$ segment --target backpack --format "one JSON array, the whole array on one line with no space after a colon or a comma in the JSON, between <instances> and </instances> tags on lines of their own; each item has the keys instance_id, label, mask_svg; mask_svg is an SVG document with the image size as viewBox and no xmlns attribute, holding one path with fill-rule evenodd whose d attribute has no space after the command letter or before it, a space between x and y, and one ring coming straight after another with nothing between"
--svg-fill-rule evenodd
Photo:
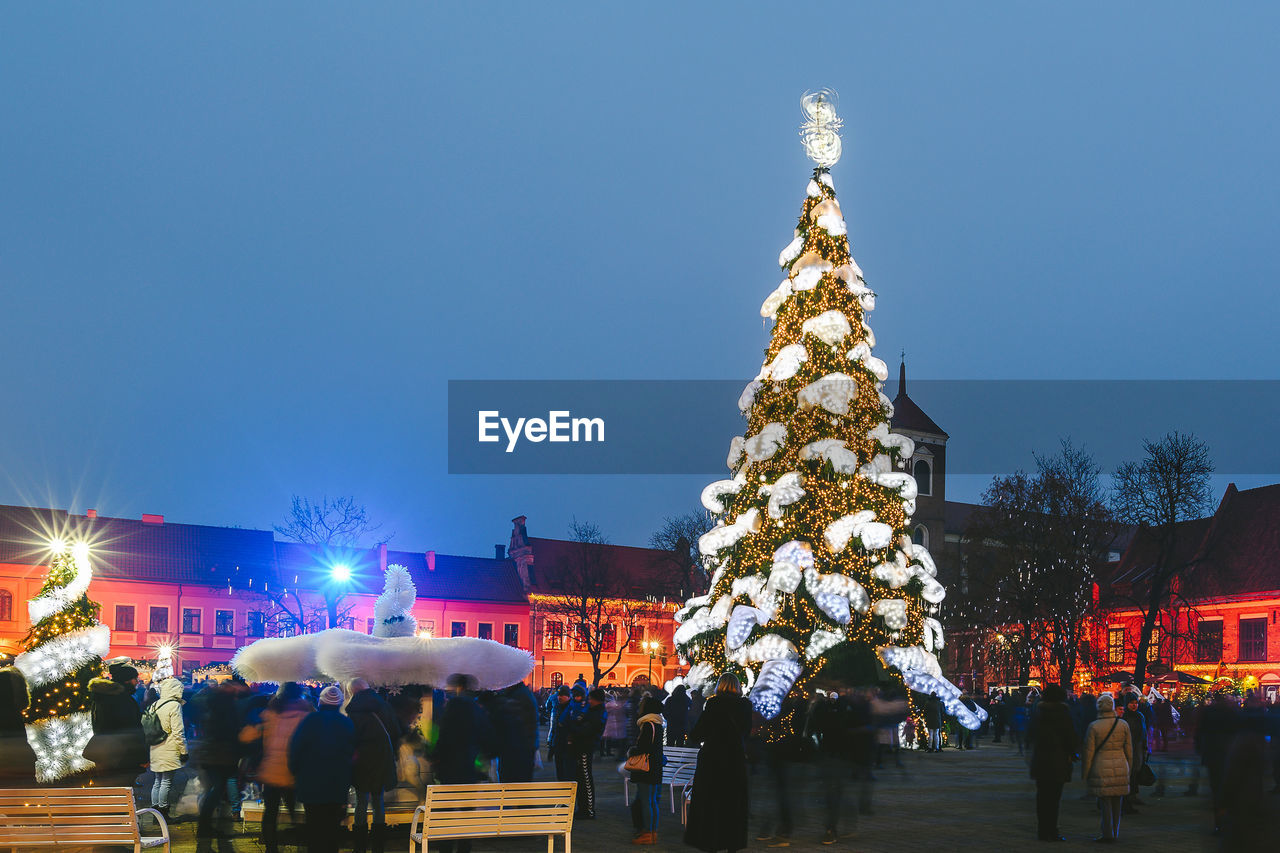
<instances>
[{"instance_id":1,"label":"backpack","mask_svg":"<svg viewBox=\"0 0 1280 853\"><path fill-rule=\"evenodd\" d=\"M161 744L168 738L169 732L165 731L162 721L159 717L157 711L160 706L175 701L171 699L158 702L149 707L142 715L141 722L145 742L152 746Z\"/></svg>"}]
</instances>

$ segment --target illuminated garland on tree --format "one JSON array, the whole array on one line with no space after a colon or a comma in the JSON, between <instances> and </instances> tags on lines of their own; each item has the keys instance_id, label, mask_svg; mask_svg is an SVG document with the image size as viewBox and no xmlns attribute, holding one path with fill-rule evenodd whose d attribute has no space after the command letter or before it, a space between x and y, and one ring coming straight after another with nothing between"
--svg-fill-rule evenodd
<instances>
[{"instance_id":1,"label":"illuminated garland on tree","mask_svg":"<svg viewBox=\"0 0 1280 853\"><path fill-rule=\"evenodd\" d=\"M764 302L760 314L776 321L762 370L743 392L738 406L748 419L746 435L733 438L727 463L732 478L711 483L702 494L703 505L720 519L698 544L712 577L709 594L691 599L677 615L676 646L692 666L684 681L707 690L724 671L740 676L756 709L768 719L778 715L789 693L803 693L832 650L849 642L876 650L885 666L914 691L935 692L964 726L976 727L981 719L959 702L959 691L943 677L933 650L942 646L942 628L934 617L945 594L928 551L911 541L910 526L917 491L914 477L903 471L915 451L911 439L889 432L892 405L881 389L889 370L871 351L876 340L865 318L876 302L851 254L845 224L828 169L840 157L839 120L827 90L803 98L806 121L801 133L809 156L817 162L794 237L778 259L788 276Z\"/></svg>"},{"instance_id":2,"label":"illuminated garland on tree","mask_svg":"<svg viewBox=\"0 0 1280 853\"><path fill-rule=\"evenodd\" d=\"M26 651L16 657L15 664L27 680L32 700L26 711L27 735L37 758L36 773L38 781L48 782L82 771L93 765L81 755L92 733L88 681L102 673L102 658L109 650L109 629L97 622L97 606L85 594L92 576L88 546L81 542L69 551L62 542L54 543L52 565L38 596L29 602L32 627L24 642Z\"/></svg>"}]
</instances>

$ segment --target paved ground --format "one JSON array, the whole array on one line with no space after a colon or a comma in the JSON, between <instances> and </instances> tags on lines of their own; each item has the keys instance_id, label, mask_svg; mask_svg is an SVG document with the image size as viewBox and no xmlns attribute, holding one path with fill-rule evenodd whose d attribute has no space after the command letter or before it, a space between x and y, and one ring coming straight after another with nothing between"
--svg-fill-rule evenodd
<instances>
[{"instance_id":1,"label":"paved ground","mask_svg":"<svg viewBox=\"0 0 1280 853\"><path fill-rule=\"evenodd\" d=\"M800 813L790 849L864 851L986 851L1010 849L1010 845L1035 845L1033 788L1021 759L1010 746L985 744L975 751L948 750L941 754L903 754L903 769L889 767L878 773L873 792L873 813L859 818L856 830L833 846L821 846L822 790L810 767L803 767L793 782ZM1186 783L1178 781L1160 798L1146 788L1140 814L1126 817L1121 826L1121 843L1134 848L1145 847L1167 853L1222 850L1220 842L1211 836L1207 789L1194 796L1185 796ZM601 759L597 761L598 819L574 825L573 848L585 852L631 850L631 831L615 761ZM1094 800L1085 798L1079 780L1068 786L1063 801L1061 829L1070 842L1062 849L1089 846L1098 829ZM545 851L545 839L476 840L475 851ZM690 850L682 844L679 816L663 810L658 850ZM226 853L257 853L263 849L253 833L244 833L211 848ZM768 843L754 840L769 797L759 796L753 800L750 848L766 850ZM197 851L192 822L175 826L176 851ZM388 853L408 850L407 835L403 828L389 839ZM1273 827L1280 828L1280 796L1271 796ZM303 848L283 847L289 853Z\"/></svg>"}]
</instances>

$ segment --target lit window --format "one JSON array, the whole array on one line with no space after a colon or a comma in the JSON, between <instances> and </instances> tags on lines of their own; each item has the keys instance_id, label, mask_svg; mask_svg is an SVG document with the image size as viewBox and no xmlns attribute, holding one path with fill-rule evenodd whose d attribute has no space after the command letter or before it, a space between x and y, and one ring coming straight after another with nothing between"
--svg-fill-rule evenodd
<instances>
[{"instance_id":1,"label":"lit window","mask_svg":"<svg viewBox=\"0 0 1280 853\"><path fill-rule=\"evenodd\" d=\"M465 622L455 621L451 623L451 630L450 637L462 637L466 635L466 631Z\"/></svg>"},{"instance_id":2,"label":"lit window","mask_svg":"<svg viewBox=\"0 0 1280 853\"><path fill-rule=\"evenodd\" d=\"M551 673L550 680L550 686L554 689L558 689L563 683L563 674L557 671Z\"/></svg>"},{"instance_id":3,"label":"lit window","mask_svg":"<svg viewBox=\"0 0 1280 853\"><path fill-rule=\"evenodd\" d=\"M8 590L0 590L0 621L13 621L13 594Z\"/></svg>"},{"instance_id":4,"label":"lit window","mask_svg":"<svg viewBox=\"0 0 1280 853\"><path fill-rule=\"evenodd\" d=\"M564 644L564 623L557 621L549 621L545 623L544 640L544 648L548 650L563 650Z\"/></svg>"},{"instance_id":5,"label":"lit window","mask_svg":"<svg viewBox=\"0 0 1280 853\"><path fill-rule=\"evenodd\" d=\"M247 635L251 637L263 637L265 634L265 613L258 611L249 611L247 615Z\"/></svg>"},{"instance_id":6,"label":"lit window","mask_svg":"<svg viewBox=\"0 0 1280 853\"><path fill-rule=\"evenodd\" d=\"M1108 663L1117 664L1123 663L1124 657L1125 631L1123 627L1111 628L1108 631Z\"/></svg>"},{"instance_id":7,"label":"lit window","mask_svg":"<svg viewBox=\"0 0 1280 853\"><path fill-rule=\"evenodd\" d=\"M115 631L132 632L135 630L135 607L132 605L117 605L115 609Z\"/></svg>"},{"instance_id":8,"label":"lit window","mask_svg":"<svg viewBox=\"0 0 1280 853\"><path fill-rule=\"evenodd\" d=\"M158 607L152 606L149 612L149 631L152 633L169 633L169 612L167 607Z\"/></svg>"},{"instance_id":9,"label":"lit window","mask_svg":"<svg viewBox=\"0 0 1280 853\"><path fill-rule=\"evenodd\" d=\"M184 608L182 618L182 634L201 634L201 618L202 614L199 609Z\"/></svg>"},{"instance_id":10,"label":"lit window","mask_svg":"<svg viewBox=\"0 0 1280 853\"><path fill-rule=\"evenodd\" d=\"M519 623L504 623L504 644L514 647L519 647Z\"/></svg>"},{"instance_id":11,"label":"lit window","mask_svg":"<svg viewBox=\"0 0 1280 853\"><path fill-rule=\"evenodd\" d=\"M234 636L234 612L230 610L215 610L215 634L221 636Z\"/></svg>"},{"instance_id":12,"label":"lit window","mask_svg":"<svg viewBox=\"0 0 1280 853\"><path fill-rule=\"evenodd\" d=\"M1240 640L1239 647L1239 661L1263 661L1267 660L1266 647L1267 621L1264 616L1260 618L1240 618L1239 623Z\"/></svg>"},{"instance_id":13,"label":"lit window","mask_svg":"<svg viewBox=\"0 0 1280 853\"><path fill-rule=\"evenodd\" d=\"M481 639L492 640L493 636L493 623L480 622L478 626L477 636Z\"/></svg>"},{"instance_id":14,"label":"lit window","mask_svg":"<svg viewBox=\"0 0 1280 853\"><path fill-rule=\"evenodd\" d=\"M1222 657L1223 633L1223 620L1201 620L1198 627L1197 640L1197 661L1207 663L1216 663L1221 661Z\"/></svg>"}]
</instances>

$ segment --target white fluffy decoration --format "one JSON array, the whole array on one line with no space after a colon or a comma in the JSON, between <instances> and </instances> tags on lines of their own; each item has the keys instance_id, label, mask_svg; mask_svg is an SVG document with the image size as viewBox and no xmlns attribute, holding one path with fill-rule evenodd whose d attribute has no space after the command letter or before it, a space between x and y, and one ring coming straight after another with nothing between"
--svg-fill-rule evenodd
<instances>
[{"instance_id":1,"label":"white fluffy decoration","mask_svg":"<svg viewBox=\"0 0 1280 853\"><path fill-rule=\"evenodd\" d=\"M740 515L733 523L727 525L721 522L699 538L699 549L701 554L709 556L736 543L745 536L759 528L759 510L753 507Z\"/></svg>"},{"instance_id":2,"label":"white fluffy decoration","mask_svg":"<svg viewBox=\"0 0 1280 853\"><path fill-rule=\"evenodd\" d=\"M791 280L793 290L797 292L814 289L823 275L833 270L833 264L815 252L808 252L797 260L792 270Z\"/></svg>"},{"instance_id":3,"label":"white fluffy decoration","mask_svg":"<svg viewBox=\"0 0 1280 853\"><path fill-rule=\"evenodd\" d=\"M924 645L925 649L931 652L945 646L942 626L938 620L931 617L923 618Z\"/></svg>"},{"instance_id":4,"label":"white fluffy decoration","mask_svg":"<svg viewBox=\"0 0 1280 853\"><path fill-rule=\"evenodd\" d=\"M800 408L819 406L832 414L841 415L847 414L851 403L857 396L856 382L849 376L841 372L835 372L826 375L801 389L797 395Z\"/></svg>"},{"instance_id":5,"label":"white fluffy decoration","mask_svg":"<svg viewBox=\"0 0 1280 853\"><path fill-rule=\"evenodd\" d=\"M834 347L851 333L852 329L844 313L834 309L822 313L805 321L802 325L802 333L814 335L830 346Z\"/></svg>"},{"instance_id":6,"label":"white fluffy decoration","mask_svg":"<svg viewBox=\"0 0 1280 853\"><path fill-rule=\"evenodd\" d=\"M829 618L841 625L847 625L852 617L849 599L845 596L824 592L814 594L814 601L822 612Z\"/></svg>"},{"instance_id":7,"label":"white fluffy decoration","mask_svg":"<svg viewBox=\"0 0 1280 853\"><path fill-rule=\"evenodd\" d=\"M743 436L734 436L730 443L730 448L726 460L727 466L731 472L736 472L743 458L745 440Z\"/></svg>"},{"instance_id":8,"label":"white fluffy decoration","mask_svg":"<svg viewBox=\"0 0 1280 853\"><path fill-rule=\"evenodd\" d=\"M872 521L863 525L857 534L864 549L869 551L882 549L887 547L893 542L893 529L888 525L881 522Z\"/></svg>"},{"instance_id":9,"label":"white fluffy decoration","mask_svg":"<svg viewBox=\"0 0 1280 853\"><path fill-rule=\"evenodd\" d=\"M798 372L801 364L807 360L807 352L803 344L791 344L781 349L771 362L762 370L760 378L780 382L785 381L795 376Z\"/></svg>"},{"instance_id":10,"label":"white fluffy decoration","mask_svg":"<svg viewBox=\"0 0 1280 853\"><path fill-rule=\"evenodd\" d=\"M785 268L800 255L804 244L804 239L803 235L798 235L782 250L779 256L779 266Z\"/></svg>"},{"instance_id":11,"label":"white fluffy decoration","mask_svg":"<svg viewBox=\"0 0 1280 853\"><path fill-rule=\"evenodd\" d=\"M754 627L767 621L765 614L758 608L746 605L738 605L732 609L727 625L726 634L726 648L732 650L737 649L743 645Z\"/></svg>"},{"instance_id":12,"label":"white fluffy decoration","mask_svg":"<svg viewBox=\"0 0 1280 853\"><path fill-rule=\"evenodd\" d=\"M702 607L687 616L673 634L674 641L678 644L686 643L694 637L702 633L716 628L710 612L710 608Z\"/></svg>"},{"instance_id":13,"label":"white fluffy decoration","mask_svg":"<svg viewBox=\"0 0 1280 853\"><path fill-rule=\"evenodd\" d=\"M904 549L909 557L912 561L918 563L925 573L932 577L936 577L937 573L936 565L928 549L920 544L912 542L907 542Z\"/></svg>"},{"instance_id":14,"label":"white fluffy decoration","mask_svg":"<svg viewBox=\"0 0 1280 853\"><path fill-rule=\"evenodd\" d=\"M814 631L806 645L805 657L809 660L816 658L826 651L844 641L844 636L838 633L821 629Z\"/></svg>"},{"instance_id":15,"label":"white fluffy decoration","mask_svg":"<svg viewBox=\"0 0 1280 853\"><path fill-rule=\"evenodd\" d=\"M822 171L819 175L819 181L834 191L834 185L830 173L827 171Z\"/></svg>"},{"instance_id":16,"label":"white fluffy decoration","mask_svg":"<svg viewBox=\"0 0 1280 853\"><path fill-rule=\"evenodd\" d=\"M907 627L908 622L907 615L906 600L895 599L882 599L875 602L872 606L872 612L883 619L886 627L891 631L899 631Z\"/></svg>"},{"instance_id":17,"label":"white fluffy decoration","mask_svg":"<svg viewBox=\"0 0 1280 853\"><path fill-rule=\"evenodd\" d=\"M773 422L764 426L758 434L745 439L743 446L743 450L747 458L753 462L763 461L772 457L783 443L787 434L787 429L784 424Z\"/></svg>"},{"instance_id":18,"label":"white fluffy decoration","mask_svg":"<svg viewBox=\"0 0 1280 853\"><path fill-rule=\"evenodd\" d=\"M758 393L762 389L763 384L758 378L748 383L744 389L738 400L738 406L741 413L746 414L754 404L755 399Z\"/></svg>"},{"instance_id":19,"label":"white fluffy decoration","mask_svg":"<svg viewBox=\"0 0 1280 853\"><path fill-rule=\"evenodd\" d=\"M868 432L868 437L877 441L888 450L897 450L899 458L908 458L914 454L914 442L908 437L894 433L890 433L887 423L882 422Z\"/></svg>"},{"instance_id":20,"label":"white fluffy decoration","mask_svg":"<svg viewBox=\"0 0 1280 853\"><path fill-rule=\"evenodd\" d=\"M780 713L782 703L803 670L798 661L770 660L763 665L750 693L750 700L757 711L767 719L772 719Z\"/></svg>"},{"instance_id":21,"label":"white fluffy decoration","mask_svg":"<svg viewBox=\"0 0 1280 853\"><path fill-rule=\"evenodd\" d=\"M934 654L919 646L906 647L892 646L878 647L878 653L887 667L897 668L901 672L905 685L915 691L927 695L936 693L950 715L954 716L966 729L975 730L988 718L988 713L979 706L976 711L971 711L960 701L961 691L942 676L940 667Z\"/></svg>"},{"instance_id":22,"label":"white fluffy decoration","mask_svg":"<svg viewBox=\"0 0 1280 853\"><path fill-rule=\"evenodd\" d=\"M883 391L879 391L878 394L885 420L891 420L894 414L894 407L891 401Z\"/></svg>"},{"instance_id":23,"label":"white fluffy decoration","mask_svg":"<svg viewBox=\"0 0 1280 853\"><path fill-rule=\"evenodd\" d=\"M822 195L821 189L816 181L810 180L807 186L806 191L807 197L816 198Z\"/></svg>"},{"instance_id":24,"label":"white fluffy decoration","mask_svg":"<svg viewBox=\"0 0 1280 853\"><path fill-rule=\"evenodd\" d=\"M938 580L917 567L916 575L920 580L922 584L921 597L925 600L933 604L939 604L946 598L946 590Z\"/></svg>"},{"instance_id":25,"label":"white fluffy decoration","mask_svg":"<svg viewBox=\"0 0 1280 853\"><path fill-rule=\"evenodd\" d=\"M237 651L231 666L248 682L335 681L343 684L360 676L374 686L443 685L450 674L463 673L475 676L481 689L500 689L525 679L533 669L533 658L528 652L493 641L469 637L439 638L400 637L382 638L347 629L334 628L294 637L261 639Z\"/></svg>"},{"instance_id":26,"label":"white fluffy decoration","mask_svg":"<svg viewBox=\"0 0 1280 853\"><path fill-rule=\"evenodd\" d=\"M716 673L709 663L703 662L694 665L684 677L684 681L691 688L703 688L704 692L709 688L713 686L717 679Z\"/></svg>"},{"instance_id":27,"label":"white fluffy decoration","mask_svg":"<svg viewBox=\"0 0 1280 853\"><path fill-rule=\"evenodd\" d=\"M76 571L75 575L67 584L51 589L47 594L28 600L28 609L30 620L33 625L53 614L69 607L86 592L92 579L92 569L89 560L89 546L85 543L81 542L72 547L72 561Z\"/></svg>"},{"instance_id":28,"label":"white fluffy decoration","mask_svg":"<svg viewBox=\"0 0 1280 853\"><path fill-rule=\"evenodd\" d=\"M847 354L847 358L851 361L861 364L881 382L887 381L888 376L888 368L884 361L871 355L870 348L863 342L858 342Z\"/></svg>"},{"instance_id":29,"label":"white fluffy decoration","mask_svg":"<svg viewBox=\"0 0 1280 853\"><path fill-rule=\"evenodd\" d=\"M793 292L791 279L786 279L768 296L762 304L760 311L761 316L768 319L774 319L778 311Z\"/></svg>"},{"instance_id":30,"label":"white fluffy decoration","mask_svg":"<svg viewBox=\"0 0 1280 853\"><path fill-rule=\"evenodd\" d=\"M908 566L906 556L900 551L895 549L891 559L878 563L871 568L872 577L895 589L906 586L916 574L914 566Z\"/></svg>"},{"instance_id":31,"label":"white fluffy decoration","mask_svg":"<svg viewBox=\"0 0 1280 853\"><path fill-rule=\"evenodd\" d=\"M841 215L828 213L817 218L816 224L831 235L837 237L844 236L848 233L846 223Z\"/></svg>"},{"instance_id":32,"label":"white fluffy decoration","mask_svg":"<svg viewBox=\"0 0 1280 853\"><path fill-rule=\"evenodd\" d=\"M743 649L745 661L758 662L773 660L799 660L799 653L794 644L790 641L778 634L768 633Z\"/></svg>"},{"instance_id":33,"label":"white fluffy decoration","mask_svg":"<svg viewBox=\"0 0 1280 853\"><path fill-rule=\"evenodd\" d=\"M698 609L710 603L710 593L688 599L683 607L676 611L673 617L677 623L682 623L694 613Z\"/></svg>"},{"instance_id":34,"label":"white fluffy decoration","mask_svg":"<svg viewBox=\"0 0 1280 853\"><path fill-rule=\"evenodd\" d=\"M874 348L876 345L876 341L874 332L864 318L861 322L864 337L869 347Z\"/></svg>"},{"instance_id":35,"label":"white fluffy decoration","mask_svg":"<svg viewBox=\"0 0 1280 853\"><path fill-rule=\"evenodd\" d=\"M417 622L411 613L417 597L416 588L406 566L391 564L387 566L384 578L384 590L375 601L373 635L379 637L413 637L417 631Z\"/></svg>"},{"instance_id":36,"label":"white fluffy decoration","mask_svg":"<svg viewBox=\"0 0 1280 853\"><path fill-rule=\"evenodd\" d=\"M748 576L736 579L731 583L731 597L736 598L745 594L749 597L754 598L764 586L767 580L763 574L755 574Z\"/></svg>"},{"instance_id":37,"label":"white fluffy decoration","mask_svg":"<svg viewBox=\"0 0 1280 853\"><path fill-rule=\"evenodd\" d=\"M709 511L718 514L724 512L725 508L721 498L725 496L735 494L745 485L745 478L741 474L733 479L720 480L710 483L701 492L701 504Z\"/></svg>"},{"instance_id":38,"label":"white fluffy decoration","mask_svg":"<svg viewBox=\"0 0 1280 853\"><path fill-rule=\"evenodd\" d=\"M842 552L852 537L857 534L861 527L875 519L875 513L871 510L861 510L855 513L844 516L828 525L824 532L824 536L831 550L837 553Z\"/></svg>"},{"instance_id":39,"label":"white fluffy decoration","mask_svg":"<svg viewBox=\"0 0 1280 853\"><path fill-rule=\"evenodd\" d=\"M775 551L773 557L775 570L781 564L794 566L802 571L814 567L814 558L811 545L807 542L796 540L791 540L778 547Z\"/></svg>"},{"instance_id":40,"label":"white fluffy decoration","mask_svg":"<svg viewBox=\"0 0 1280 853\"><path fill-rule=\"evenodd\" d=\"M31 688L42 687L68 675L93 660L108 655L110 645L110 631L107 626L100 624L81 629L51 639L17 656L13 664L21 672Z\"/></svg>"},{"instance_id":41,"label":"white fluffy decoration","mask_svg":"<svg viewBox=\"0 0 1280 853\"><path fill-rule=\"evenodd\" d=\"M784 474L772 485L765 484L760 486L758 492L762 496L768 495L767 513L771 519L782 519L784 508L799 501L806 493L802 485L803 479L801 473L792 471Z\"/></svg>"},{"instance_id":42,"label":"white fluffy decoration","mask_svg":"<svg viewBox=\"0 0 1280 853\"><path fill-rule=\"evenodd\" d=\"M829 438L816 441L804 446L800 452L800 458L806 460L821 459L831 462L833 469L839 473L854 473L857 469L857 458L855 453L847 448L846 443L839 439Z\"/></svg>"},{"instance_id":43,"label":"white fluffy decoration","mask_svg":"<svg viewBox=\"0 0 1280 853\"><path fill-rule=\"evenodd\" d=\"M869 471L859 470L860 474L880 486L894 490L902 500L912 500L916 498L918 491L918 484L914 477L908 473L888 471Z\"/></svg>"},{"instance_id":44,"label":"white fluffy decoration","mask_svg":"<svg viewBox=\"0 0 1280 853\"><path fill-rule=\"evenodd\" d=\"M83 757L83 751L93 734L91 713L87 712L78 712L63 716L56 716L34 722L25 727L26 737L35 755L35 777L39 782L48 783L93 767L94 763Z\"/></svg>"},{"instance_id":45,"label":"white fluffy decoration","mask_svg":"<svg viewBox=\"0 0 1280 853\"><path fill-rule=\"evenodd\" d=\"M710 609L710 617L714 626L718 628L727 624L733 605L732 599L727 596L721 596Z\"/></svg>"}]
</instances>

